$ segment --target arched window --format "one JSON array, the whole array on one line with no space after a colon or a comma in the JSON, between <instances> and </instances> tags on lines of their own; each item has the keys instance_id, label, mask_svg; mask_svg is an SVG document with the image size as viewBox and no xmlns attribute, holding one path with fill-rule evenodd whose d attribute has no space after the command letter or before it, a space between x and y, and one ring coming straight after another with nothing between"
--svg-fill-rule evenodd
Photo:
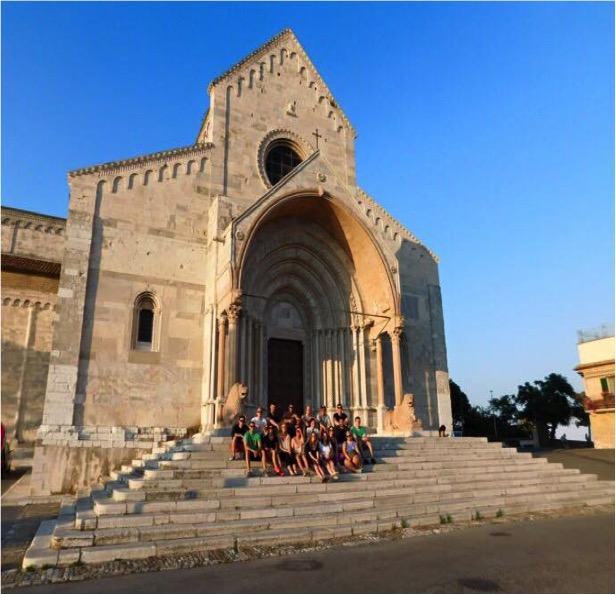
<instances>
[{"instance_id":1,"label":"arched window","mask_svg":"<svg viewBox=\"0 0 616 595\"><path fill-rule=\"evenodd\" d=\"M159 316L159 312L153 294L145 293L137 297L135 301L134 313L133 334L132 348L139 351L157 351L157 325Z\"/></svg>"}]
</instances>

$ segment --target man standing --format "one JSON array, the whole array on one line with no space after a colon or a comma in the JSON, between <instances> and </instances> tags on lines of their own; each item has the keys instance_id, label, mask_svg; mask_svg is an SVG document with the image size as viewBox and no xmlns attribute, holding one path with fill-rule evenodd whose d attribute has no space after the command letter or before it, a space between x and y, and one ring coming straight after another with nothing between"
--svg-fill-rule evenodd
<instances>
[{"instance_id":1,"label":"man standing","mask_svg":"<svg viewBox=\"0 0 616 595\"><path fill-rule=\"evenodd\" d=\"M257 430L263 436L267 424L267 420L263 416L263 409L259 406L256 411L256 416L251 419L251 423L254 423Z\"/></svg>"},{"instance_id":2,"label":"man standing","mask_svg":"<svg viewBox=\"0 0 616 595\"><path fill-rule=\"evenodd\" d=\"M312 407L308 404L305 409L305 414L301 417L301 421L304 428L309 428L311 419L315 419L314 418L312 411Z\"/></svg>"},{"instance_id":3,"label":"man standing","mask_svg":"<svg viewBox=\"0 0 616 595\"><path fill-rule=\"evenodd\" d=\"M342 404L338 403L336 407L336 411L333 416L334 420L334 424L337 426L340 419L344 420L344 425L347 426L349 425L348 415L344 412Z\"/></svg>"},{"instance_id":4,"label":"man standing","mask_svg":"<svg viewBox=\"0 0 616 595\"><path fill-rule=\"evenodd\" d=\"M246 466L246 476L250 478L251 474L250 465L251 461L257 461L261 460L262 463L263 475L266 476L266 457L265 452L262 447L261 435L257 430L254 422L252 420L249 425L249 429L244 436L243 440L244 442Z\"/></svg>"},{"instance_id":5,"label":"man standing","mask_svg":"<svg viewBox=\"0 0 616 595\"><path fill-rule=\"evenodd\" d=\"M346 439L346 435L347 429L345 421L342 417L339 417L336 424L334 426L334 436L336 441L340 448Z\"/></svg>"},{"instance_id":6,"label":"man standing","mask_svg":"<svg viewBox=\"0 0 616 595\"><path fill-rule=\"evenodd\" d=\"M361 420L359 416L354 417L354 425L351 431L360 447L369 451L371 458L370 463L375 464L376 462L374 455L373 448L371 443L367 435L367 430L365 426L361 426Z\"/></svg>"},{"instance_id":7,"label":"man standing","mask_svg":"<svg viewBox=\"0 0 616 595\"><path fill-rule=\"evenodd\" d=\"M270 403L269 408L267 419L267 422L278 430L280 429L280 425L282 420L282 416L277 410L277 405L273 403Z\"/></svg>"}]
</instances>

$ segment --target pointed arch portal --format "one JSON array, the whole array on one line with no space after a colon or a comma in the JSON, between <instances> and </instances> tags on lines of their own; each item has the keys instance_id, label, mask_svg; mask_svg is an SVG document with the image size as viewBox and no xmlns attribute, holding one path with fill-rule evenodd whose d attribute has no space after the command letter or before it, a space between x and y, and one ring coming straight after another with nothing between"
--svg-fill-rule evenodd
<instances>
[{"instance_id":1,"label":"pointed arch portal","mask_svg":"<svg viewBox=\"0 0 616 595\"><path fill-rule=\"evenodd\" d=\"M339 402L355 410L377 406L376 374L372 374L371 359L375 359L372 339L376 339L382 332L390 332L398 322L399 305L398 294L385 258L371 235L346 207L333 198L304 193L280 198L256 219L249 231L236 274L236 285L241 293L242 313L239 332L237 377L248 384L255 400L264 405L269 399L283 406L290 402L297 406L326 404L330 408Z\"/></svg>"}]
</instances>

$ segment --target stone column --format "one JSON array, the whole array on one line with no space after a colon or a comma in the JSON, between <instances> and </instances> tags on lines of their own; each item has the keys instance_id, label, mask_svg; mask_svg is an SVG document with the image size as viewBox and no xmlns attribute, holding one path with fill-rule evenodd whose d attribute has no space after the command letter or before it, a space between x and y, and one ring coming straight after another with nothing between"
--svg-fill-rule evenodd
<instances>
[{"instance_id":1,"label":"stone column","mask_svg":"<svg viewBox=\"0 0 616 595\"><path fill-rule=\"evenodd\" d=\"M218 355L217 376L216 399L223 399L225 396L224 387L225 379L225 363L226 341L226 333L227 317L224 313L218 320Z\"/></svg>"},{"instance_id":2,"label":"stone column","mask_svg":"<svg viewBox=\"0 0 616 595\"><path fill-rule=\"evenodd\" d=\"M398 326L393 330L391 340L392 338L392 349L393 367L394 385L395 401L396 405L400 405L403 400L403 391L402 372L401 357L400 342L404 327Z\"/></svg>"},{"instance_id":3,"label":"stone column","mask_svg":"<svg viewBox=\"0 0 616 595\"><path fill-rule=\"evenodd\" d=\"M376 362L377 384L377 429L380 433L384 431L384 421L386 408L385 404L384 391L383 355L382 335L378 335L374 341L374 347L376 351Z\"/></svg>"},{"instance_id":4,"label":"stone column","mask_svg":"<svg viewBox=\"0 0 616 595\"><path fill-rule=\"evenodd\" d=\"M228 364L226 388L226 395L228 393L234 383L238 382L238 332L239 320L241 313L241 307L233 303L229 308L228 313L229 326L228 349Z\"/></svg>"},{"instance_id":5,"label":"stone column","mask_svg":"<svg viewBox=\"0 0 616 595\"><path fill-rule=\"evenodd\" d=\"M338 339L339 332L338 329L334 329L331 334L332 352L333 385L333 398L334 402L341 402L340 389L340 357Z\"/></svg>"},{"instance_id":6,"label":"stone column","mask_svg":"<svg viewBox=\"0 0 616 595\"><path fill-rule=\"evenodd\" d=\"M246 354L247 350L246 341L246 333L247 321L245 316L238 318L238 344L237 351L238 366L237 368L238 372L237 381L247 383L246 374Z\"/></svg>"},{"instance_id":7,"label":"stone column","mask_svg":"<svg viewBox=\"0 0 616 595\"><path fill-rule=\"evenodd\" d=\"M361 397L362 418L364 415L364 411L368 405L368 386L367 382L368 370L368 364L366 360L366 336L368 327L364 325L359 332L360 365L361 383L362 390L361 391L362 399Z\"/></svg>"},{"instance_id":8,"label":"stone column","mask_svg":"<svg viewBox=\"0 0 616 595\"><path fill-rule=\"evenodd\" d=\"M313 391L315 400L318 405L323 403L321 388L321 375L320 370L321 362L321 358L319 346L319 330L314 330L312 334L313 340L313 351L314 355L313 364Z\"/></svg>"},{"instance_id":9,"label":"stone column","mask_svg":"<svg viewBox=\"0 0 616 595\"><path fill-rule=\"evenodd\" d=\"M246 372L245 381L250 391L254 390L254 379L253 374L254 370L253 361L253 322L252 318L246 318L246 322L247 328L245 345L246 353Z\"/></svg>"},{"instance_id":10,"label":"stone column","mask_svg":"<svg viewBox=\"0 0 616 595\"><path fill-rule=\"evenodd\" d=\"M256 325L256 393L251 400L260 402L264 394L264 350L266 347L264 344L264 328L262 322L257 322Z\"/></svg>"},{"instance_id":11,"label":"stone column","mask_svg":"<svg viewBox=\"0 0 616 595\"><path fill-rule=\"evenodd\" d=\"M348 404L350 408L357 407L359 403L359 396L361 392L361 384L359 381L359 348L357 344L357 332L359 327L354 324L351 328L351 347L353 351L353 359L351 363L351 398Z\"/></svg>"},{"instance_id":12,"label":"stone column","mask_svg":"<svg viewBox=\"0 0 616 595\"><path fill-rule=\"evenodd\" d=\"M348 387L347 361L346 338L347 330L343 328L338 331L339 345L340 371L340 400L345 407L347 407Z\"/></svg>"}]
</instances>

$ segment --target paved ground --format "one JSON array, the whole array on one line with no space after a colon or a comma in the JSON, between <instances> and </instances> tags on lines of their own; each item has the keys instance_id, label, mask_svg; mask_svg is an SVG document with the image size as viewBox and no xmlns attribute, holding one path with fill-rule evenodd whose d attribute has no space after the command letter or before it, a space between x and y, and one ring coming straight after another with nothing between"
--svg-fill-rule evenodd
<instances>
[{"instance_id":1,"label":"paved ground","mask_svg":"<svg viewBox=\"0 0 616 595\"><path fill-rule=\"evenodd\" d=\"M579 468L583 473L596 474L600 480L615 481L615 453L614 449L604 449L582 448L580 449L566 449L538 450L532 454L536 457L546 457L550 463L562 463L565 468Z\"/></svg>"},{"instance_id":2,"label":"paved ground","mask_svg":"<svg viewBox=\"0 0 616 595\"><path fill-rule=\"evenodd\" d=\"M303 553L282 558L271 558L183 570L173 570L76 582L50 584L14 589L18 593L350 593L614 593L614 512L587 515L529 520L518 522L507 521L420 535L368 545L364 544Z\"/></svg>"}]
</instances>

